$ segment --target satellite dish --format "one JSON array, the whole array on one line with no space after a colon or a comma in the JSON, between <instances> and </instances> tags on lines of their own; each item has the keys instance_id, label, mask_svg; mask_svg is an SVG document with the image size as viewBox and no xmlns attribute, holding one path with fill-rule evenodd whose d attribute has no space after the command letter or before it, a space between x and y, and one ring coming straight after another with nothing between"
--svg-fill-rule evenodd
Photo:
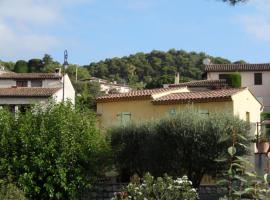
<instances>
[{"instance_id":1,"label":"satellite dish","mask_svg":"<svg viewBox=\"0 0 270 200\"><path fill-rule=\"evenodd\" d=\"M208 65L211 64L211 60L209 58L205 58L204 60L203 58L203 63L204 65Z\"/></svg>"}]
</instances>

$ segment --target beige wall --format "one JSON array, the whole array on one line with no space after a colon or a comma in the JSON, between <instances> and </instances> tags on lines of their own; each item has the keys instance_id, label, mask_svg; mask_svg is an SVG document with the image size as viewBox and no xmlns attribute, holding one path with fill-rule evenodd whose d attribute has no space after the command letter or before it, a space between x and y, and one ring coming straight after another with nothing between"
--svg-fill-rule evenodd
<instances>
[{"instance_id":1,"label":"beige wall","mask_svg":"<svg viewBox=\"0 0 270 200\"><path fill-rule=\"evenodd\" d=\"M256 72L239 72L241 76L242 82L242 87L248 87L253 94L257 97L258 97L258 100L263 99L263 103L265 107L264 110L266 111L270 111L270 71L258 72L260 71ZM228 74L233 72L208 72L207 75L207 79L210 80L215 80L219 79L219 74ZM262 85L254 85L254 73L262 73L262 81L263 81Z\"/></svg>"},{"instance_id":2,"label":"beige wall","mask_svg":"<svg viewBox=\"0 0 270 200\"><path fill-rule=\"evenodd\" d=\"M156 105L152 104L151 100L138 100L134 101L124 101L104 103L97 103L97 114L100 115L101 129L108 128L111 126L118 125L117 113L126 112L131 112L131 120L135 122L141 122L158 119L165 117L169 115L171 109L175 109L177 111L186 108L192 105L184 104L162 105ZM219 111L233 112L233 103L230 101L226 102L219 102L199 103L191 104L196 108L206 110L210 112Z\"/></svg>"}]
</instances>

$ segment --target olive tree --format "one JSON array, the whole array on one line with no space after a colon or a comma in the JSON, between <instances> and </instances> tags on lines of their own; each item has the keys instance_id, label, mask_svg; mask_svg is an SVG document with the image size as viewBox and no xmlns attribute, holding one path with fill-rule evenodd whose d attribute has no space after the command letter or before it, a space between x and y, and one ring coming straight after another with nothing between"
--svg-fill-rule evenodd
<instances>
[{"instance_id":1,"label":"olive tree","mask_svg":"<svg viewBox=\"0 0 270 200\"><path fill-rule=\"evenodd\" d=\"M105 163L104 161L107 154L107 146L104 139L100 134L95 127L96 121L93 113L86 111L81 111L76 109L70 104L56 104L52 103L44 107L35 107L24 113L16 113L15 115L4 109L0 109L0 179L16 184L31 199L75 199L77 190L92 183L95 179L102 171Z\"/></svg>"},{"instance_id":2,"label":"olive tree","mask_svg":"<svg viewBox=\"0 0 270 200\"><path fill-rule=\"evenodd\" d=\"M124 181L128 181L129 177L136 173L141 176L148 171L155 176L161 176L165 173L177 177L181 176L186 174L193 183L195 187L199 186L203 175L215 173L221 170L224 166L219 164L214 160L226 153L229 143L222 140L231 134L232 130L236 131L241 135L247 135L246 123L229 113L211 113L209 116L200 114L197 110L188 109L179 112L178 114L172 117L163 119L157 122L152 122L141 124L130 124L126 126L117 127L111 130L111 138L112 148L115 149L115 156L116 164ZM243 149L240 154L246 153ZM247 140L242 142L246 144Z\"/></svg>"}]
</instances>

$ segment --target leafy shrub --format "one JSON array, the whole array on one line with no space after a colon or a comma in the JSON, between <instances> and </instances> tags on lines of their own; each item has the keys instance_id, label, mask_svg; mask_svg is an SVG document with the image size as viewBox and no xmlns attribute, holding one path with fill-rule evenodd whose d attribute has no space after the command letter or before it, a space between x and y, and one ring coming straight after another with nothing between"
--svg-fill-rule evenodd
<instances>
[{"instance_id":1,"label":"leafy shrub","mask_svg":"<svg viewBox=\"0 0 270 200\"><path fill-rule=\"evenodd\" d=\"M0 199L3 200L26 200L26 198L23 192L17 187L13 184L9 183L8 184L4 183L6 184L0 184Z\"/></svg>"},{"instance_id":2,"label":"leafy shrub","mask_svg":"<svg viewBox=\"0 0 270 200\"><path fill-rule=\"evenodd\" d=\"M222 74L223 77L231 87L236 88L237 88L241 87L241 83L242 83L241 79L241 75L238 73L233 73L229 74Z\"/></svg>"},{"instance_id":3,"label":"leafy shrub","mask_svg":"<svg viewBox=\"0 0 270 200\"><path fill-rule=\"evenodd\" d=\"M1 140L0 145L0 178L18 183L22 190L32 199L75 199L76 193L78 189L92 183L97 175L102 172L106 158L107 148L105 141L95 127L96 122L93 114L87 111L83 112L76 109L69 104L58 104L56 105L52 103L46 107L37 107L24 113L18 113L14 115L5 110L0 110L0 136Z\"/></svg>"},{"instance_id":4,"label":"leafy shrub","mask_svg":"<svg viewBox=\"0 0 270 200\"><path fill-rule=\"evenodd\" d=\"M187 174L189 178L193 183L195 187L198 187L204 174L214 174L225 167L215 162L218 157L225 154L230 143L222 140L223 137L230 136L232 128L242 135L247 135L246 123L233 116L231 113L211 113L209 116L200 114L197 110L189 109L184 109L175 116L170 118L166 118L159 121L140 124L132 124L115 128L111 130L111 139L112 147L116 150L115 155L116 164L120 172L123 181L128 181L131 176L135 173L141 176L148 171L155 176L161 176L165 173L177 177ZM241 147L238 148L243 150L238 153L243 154L247 152ZM249 141L242 141L246 144Z\"/></svg>"},{"instance_id":5,"label":"leafy shrub","mask_svg":"<svg viewBox=\"0 0 270 200\"><path fill-rule=\"evenodd\" d=\"M165 174L164 177L158 177L156 180L151 174L147 173L144 177L142 183L139 182L131 183L125 188L123 192L117 193L112 200L126 200L130 199L145 200L145 199L154 200L164 199L169 200L181 199L196 200L198 199L198 195L196 191L192 186L192 182L188 180L187 176L183 176L182 178L178 178L174 180L173 178Z\"/></svg>"}]
</instances>

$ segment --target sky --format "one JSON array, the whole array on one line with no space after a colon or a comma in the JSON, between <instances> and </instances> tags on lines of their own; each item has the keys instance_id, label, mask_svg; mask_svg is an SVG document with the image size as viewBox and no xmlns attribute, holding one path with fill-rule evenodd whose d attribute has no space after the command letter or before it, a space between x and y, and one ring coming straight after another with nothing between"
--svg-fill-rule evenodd
<instances>
[{"instance_id":1,"label":"sky","mask_svg":"<svg viewBox=\"0 0 270 200\"><path fill-rule=\"evenodd\" d=\"M7 61L15 61L21 59L28 60L32 58L42 58L45 53L50 54L56 61L63 62L63 53L66 48L69 54L68 62L82 65L108 58L126 56L140 52L149 52L155 49L165 51L172 49L182 49L188 51L204 52L210 55L224 57L232 61L243 60L252 63L263 63L270 62L270 0L249 0L247 3L231 6L218 0L0 0L0 60Z\"/></svg>"}]
</instances>

